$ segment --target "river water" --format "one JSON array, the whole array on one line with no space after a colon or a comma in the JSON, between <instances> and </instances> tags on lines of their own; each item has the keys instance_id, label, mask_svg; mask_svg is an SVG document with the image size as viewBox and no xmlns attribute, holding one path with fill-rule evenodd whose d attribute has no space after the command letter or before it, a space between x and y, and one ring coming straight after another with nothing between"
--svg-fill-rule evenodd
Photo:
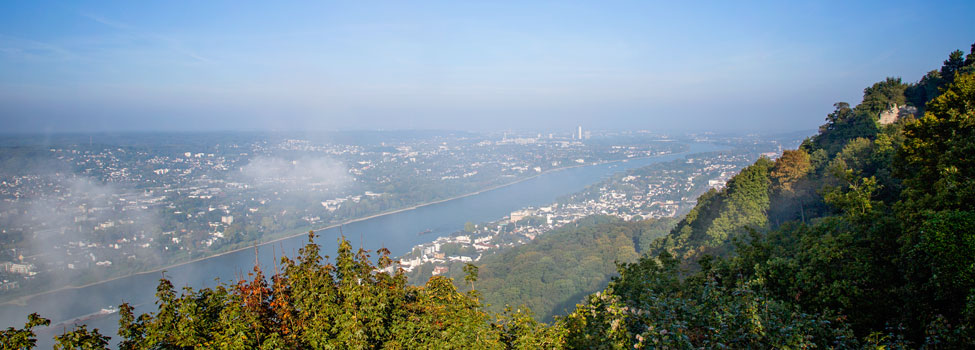
<instances>
[{"instance_id":1,"label":"river water","mask_svg":"<svg viewBox=\"0 0 975 350\"><path fill-rule=\"evenodd\" d=\"M722 146L692 142L685 152L626 161L571 168L542 174L534 178L478 194L347 224L342 227L342 231L355 247L361 246L372 251L382 247L388 248L394 256L402 255L415 246L462 229L467 221L478 223L497 220L515 210L529 206L542 206L553 202L560 196L573 193L621 171L682 158L690 154L723 150ZM77 319L85 318L89 328L99 328L103 334L111 335L115 345L118 314L95 316L101 309L127 302L136 306L136 314L154 311L154 295L161 273L156 272L131 276L85 287L41 295L28 300L25 305L0 305L0 319L3 328L10 326L21 327L32 311L52 320L52 327L37 328L39 349L51 348L53 336L60 334ZM195 288L216 286L216 278L228 282L251 271L255 262L255 249L247 249L166 269L166 275L177 289L187 286ZM294 257L307 240L307 234L257 246L256 257L268 275L272 273L274 258L283 254ZM317 232L322 255L334 255L337 249L338 227Z\"/></svg>"}]
</instances>

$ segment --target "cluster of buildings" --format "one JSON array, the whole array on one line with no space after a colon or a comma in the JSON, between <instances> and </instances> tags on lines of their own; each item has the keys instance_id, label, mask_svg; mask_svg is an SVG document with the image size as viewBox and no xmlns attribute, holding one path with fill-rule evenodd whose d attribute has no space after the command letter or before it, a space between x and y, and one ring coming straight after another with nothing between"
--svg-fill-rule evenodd
<instances>
[{"instance_id":1,"label":"cluster of buildings","mask_svg":"<svg viewBox=\"0 0 975 350\"><path fill-rule=\"evenodd\" d=\"M315 228L347 220L479 190L565 166L654 155L679 150L679 144L645 142L637 145L613 146L588 144L589 132L544 137L540 134L485 136L459 134L411 136L382 141L340 142L248 135L200 135L198 140L182 134L144 140L43 146L25 161L57 165L0 171L0 234L11 239L0 240L0 261L14 261L18 256L33 267L31 276L44 276L53 273L83 273L92 269L121 269L144 261L146 256L160 257L149 264L166 264L170 256L198 256L299 229ZM298 170L313 175L327 162L347 180L339 185L292 175ZM29 280L26 275L0 271L12 283L0 288L8 291ZM253 159L274 159L265 168L248 175ZM518 228L518 232L532 237L539 228ZM35 241L46 245L42 253ZM302 169L310 163L314 169Z\"/></svg>"},{"instance_id":2,"label":"cluster of buildings","mask_svg":"<svg viewBox=\"0 0 975 350\"><path fill-rule=\"evenodd\" d=\"M7 291L19 288L19 281L14 280L8 276L20 276L29 279L34 277L37 273L33 264L8 261L0 263L0 272L2 272L2 278L0 278L0 291ZM21 256L19 260L23 260Z\"/></svg>"},{"instance_id":3,"label":"cluster of buildings","mask_svg":"<svg viewBox=\"0 0 975 350\"><path fill-rule=\"evenodd\" d=\"M591 215L604 215L615 216L625 220L640 220L652 218L675 217L688 211L696 205L696 197L710 189L719 189L742 168L755 160L758 155L753 152L726 152L700 155L669 163L657 164L620 174L556 203L538 208L525 208L511 212L508 216L494 222L476 225L471 229L438 238L433 242L419 245L400 259L400 267L422 280L428 277L416 273L428 271L433 275L446 274L454 263L478 261L486 254L494 253L501 249L525 244L550 231Z\"/></svg>"}]
</instances>

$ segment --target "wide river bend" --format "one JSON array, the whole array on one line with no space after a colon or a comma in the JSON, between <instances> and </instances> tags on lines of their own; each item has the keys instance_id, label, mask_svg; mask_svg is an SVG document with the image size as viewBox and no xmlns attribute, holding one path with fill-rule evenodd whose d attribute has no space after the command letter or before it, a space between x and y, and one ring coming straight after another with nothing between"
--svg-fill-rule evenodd
<instances>
[{"instance_id":1,"label":"wide river bend","mask_svg":"<svg viewBox=\"0 0 975 350\"><path fill-rule=\"evenodd\" d=\"M354 222L342 226L342 231L355 247L361 246L374 251L382 246L390 249L394 257L409 251L413 246L462 229L466 222L484 222L497 220L515 210L529 206L542 206L553 202L560 196L573 193L621 171L684 158L691 154L724 150L726 147L702 143L690 143L688 151L659 156L570 168L544 173L530 179L472 195ZM79 288L62 290L33 297L23 305L7 304L0 306L0 318L3 328L10 326L21 327L30 313L35 312L52 320L52 327L38 327L38 348L51 348L53 336L59 334L75 320L85 318L89 328L99 328L102 333L112 336L114 345L118 340L116 334L118 313L95 317L101 309L127 302L136 306L137 314L154 311L154 293L160 277L160 271L129 276ZM255 260L255 249L246 249L168 268L165 274L178 289L187 286L197 288L216 285L215 279L228 282L252 270ZM282 253L293 257L307 241L306 234L257 246L257 257L265 271L272 271L275 256L280 257ZM338 227L317 232L323 255L334 255L337 247ZM423 235L417 234L428 230L432 231Z\"/></svg>"}]
</instances>

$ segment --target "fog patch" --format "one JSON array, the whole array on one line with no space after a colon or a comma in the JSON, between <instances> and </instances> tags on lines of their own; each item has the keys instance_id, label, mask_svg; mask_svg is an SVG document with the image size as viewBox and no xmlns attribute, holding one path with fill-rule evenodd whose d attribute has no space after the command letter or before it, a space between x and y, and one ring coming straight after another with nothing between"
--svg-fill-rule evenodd
<instances>
[{"instance_id":1,"label":"fog patch","mask_svg":"<svg viewBox=\"0 0 975 350\"><path fill-rule=\"evenodd\" d=\"M51 190L22 199L16 209L23 212L8 223L10 229L22 231L30 255L25 260L32 262L57 277L87 271L100 275L110 270L134 266L146 266L161 262L157 243L161 221L157 206L163 196L144 191L73 175L56 174L38 177L48 184Z\"/></svg>"},{"instance_id":2,"label":"fog patch","mask_svg":"<svg viewBox=\"0 0 975 350\"><path fill-rule=\"evenodd\" d=\"M286 192L308 191L319 192L329 192L344 189L352 183L353 179L349 174L348 169L342 162L326 157L301 157L293 159L287 159L279 157L257 156L239 170L243 182L260 189L280 190Z\"/></svg>"}]
</instances>

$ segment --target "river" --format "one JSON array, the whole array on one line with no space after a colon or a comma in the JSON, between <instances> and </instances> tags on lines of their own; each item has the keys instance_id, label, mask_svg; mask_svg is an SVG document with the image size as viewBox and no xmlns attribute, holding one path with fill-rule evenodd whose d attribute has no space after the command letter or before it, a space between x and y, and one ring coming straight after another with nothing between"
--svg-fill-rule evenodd
<instances>
[{"instance_id":1,"label":"river","mask_svg":"<svg viewBox=\"0 0 975 350\"><path fill-rule=\"evenodd\" d=\"M402 255L415 246L462 229L466 222L482 222L493 221L523 207L548 205L561 196L573 193L621 171L682 158L690 154L722 150L726 147L700 143L691 143L685 152L631 160L570 168L544 173L533 178L473 195L350 223L343 226L342 231L355 247L361 246L374 251L382 246L388 248L394 256ZM136 313L154 312L154 295L161 273L155 272L135 275L75 289L68 289L33 297L23 305L0 305L0 318L3 328L10 326L21 327L30 313L35 312L52 320L52 327L38 327L38 348L50 348L53 343L52 337L71 327L71 322L83 317L90 328L99 328L103 334L111 335L115 345L118 314L97 315L101 309L127 302L136 306ZM238 275L246 275L255 265L255 249L247 249L168 268L165 273L177 289L187 286L195 288L216 286L216 278L230 283ZM282 253L292 257L297 256L297 250L307 242L307 234L257 246L256 257L267 273L271 273L275 256L280 257ZM317 232L323 255L335 255L339 233L338 227ZM417 233L431 231L422 235Z\"/></svg>"}]
</instances>

